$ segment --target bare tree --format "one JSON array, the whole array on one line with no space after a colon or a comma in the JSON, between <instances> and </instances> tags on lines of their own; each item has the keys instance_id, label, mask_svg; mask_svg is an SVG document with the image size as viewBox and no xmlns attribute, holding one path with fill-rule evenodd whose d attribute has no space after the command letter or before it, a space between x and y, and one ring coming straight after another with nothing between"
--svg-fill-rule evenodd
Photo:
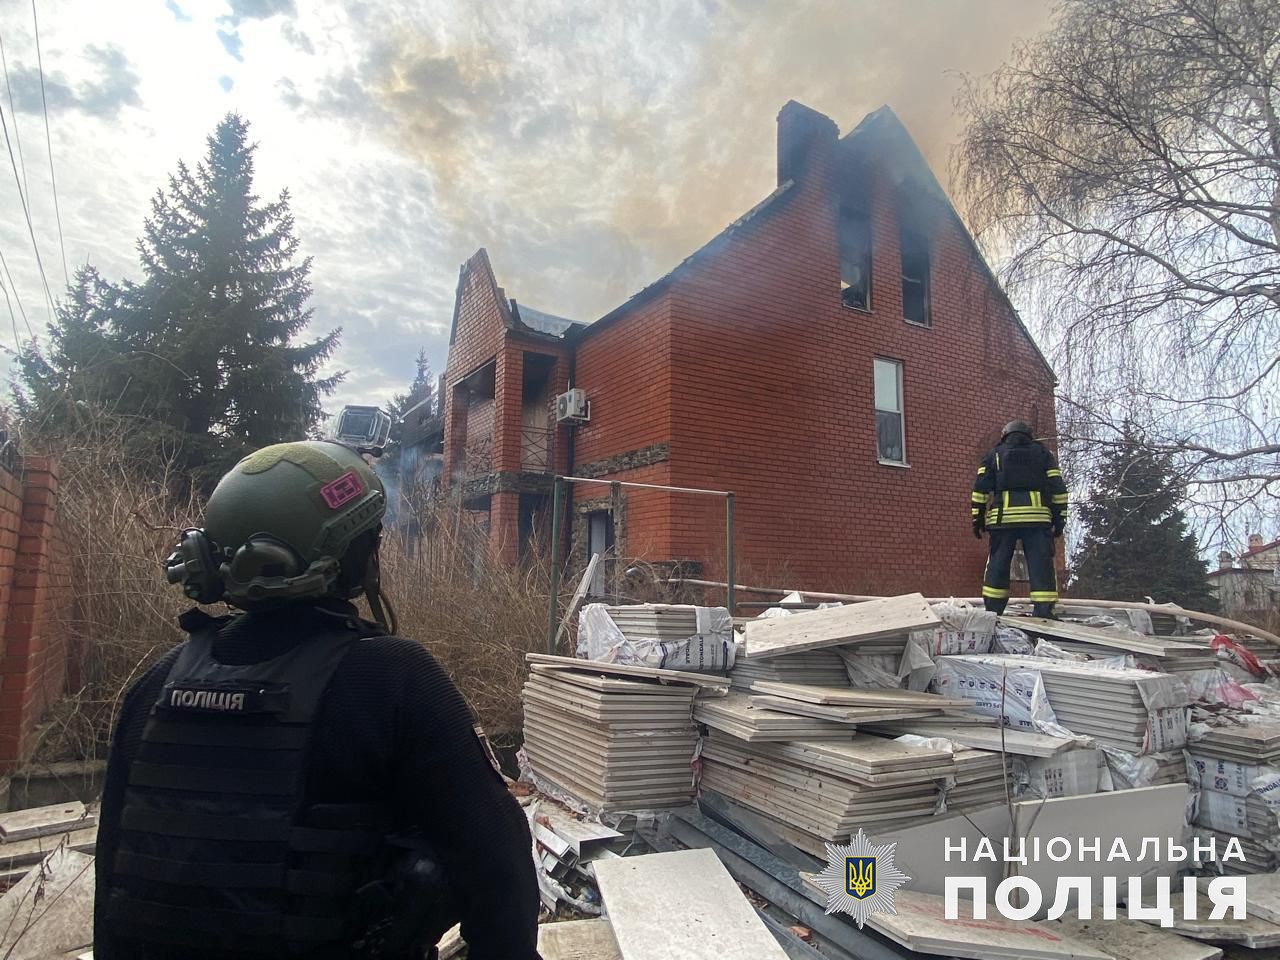
<instances>
[{"instance_id":1,"label":"bare tree","mask_svg":"<svg viewBox=\"0 0 1280 960\"><path fill-rule=\"evenodd\" d=\"M1124 424L1138 424L1151 454L1174 455L1208 541L1237 541L1245 525L1276 519L1280 475L1280 5L1272 0L1062 0L1048 33L1017 48L1008 62L991 76L966 81L956 102L968 125L953 157L953 178L976 233L1001 270L1010 290L1046 334L1062 384L1059 405L1065 459L1087 468L1106 447L1124 442Z\"/></svg>"}]
</instances>

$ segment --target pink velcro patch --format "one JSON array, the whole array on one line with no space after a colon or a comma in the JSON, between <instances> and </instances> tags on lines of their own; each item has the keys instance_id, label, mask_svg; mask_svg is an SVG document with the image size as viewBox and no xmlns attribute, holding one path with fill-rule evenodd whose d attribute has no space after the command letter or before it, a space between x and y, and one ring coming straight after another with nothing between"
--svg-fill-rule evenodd
<instances>
[{"instance_id":1,"label":"pink velcro patch","mask_svg":"<svg viewBox=\"0 0 1280 960\"><path fill-rule=\"evenodd\" d=\"M351 470L322 487L320 492L327 506L332 509L337 509L361 495L366 489L362 480L355 471Z\"/></svg>"}]
</instances>

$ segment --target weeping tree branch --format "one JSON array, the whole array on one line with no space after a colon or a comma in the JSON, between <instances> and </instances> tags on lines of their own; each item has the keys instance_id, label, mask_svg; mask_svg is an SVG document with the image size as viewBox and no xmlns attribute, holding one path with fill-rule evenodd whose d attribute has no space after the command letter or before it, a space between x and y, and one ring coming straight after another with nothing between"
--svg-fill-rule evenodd
<instances>
[{"instance_id":1,"label":"weeping tree branch","mask_svg":"<svg viewBox=\"0 0 1280 960\"><path fill-rule=\"evenodd\" d=\"M1060 0L1049 32L1017 48L1005 65L988 77L966 79L956 101L967 128L952 157L952 178L976 235L1001 268L1002 279L1045 341L1061 382L1059 409L1064 463L1086 487L1106 453L1120 444L1141 444L1146 454L1171 458L1201 532L1234 546L1250 525L1280 524L1275 492L1280 476L1280 5L1253 0Z\"/></svg>"}]
</instances>

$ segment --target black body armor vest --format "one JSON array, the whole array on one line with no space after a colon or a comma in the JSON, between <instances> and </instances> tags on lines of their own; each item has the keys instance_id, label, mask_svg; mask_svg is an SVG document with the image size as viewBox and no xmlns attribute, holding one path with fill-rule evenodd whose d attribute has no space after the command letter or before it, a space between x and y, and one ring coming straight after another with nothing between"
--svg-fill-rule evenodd
<instances>
[{"instance_id":1,"label":"black body armor vest","mask_svg":"<svg viewBox=\"0 0 1280 960\"><path fill-rule=\"evenodd\" d=\"M1002 444L995 450L995 480L997 493L1008 491L1042 491L1046 482L1046 460L1044 448L1035 442L1020 445Z\"/></svg>"},{"instance_id":2,"label":"black body armor vest","mask_svg":"<svg viewBox=\"0 0 1280 960\"><path fill-rule=\"evenodd\" d=\"M147 723L139 752L130 769L108 915L121 936L187 948L194 954L226 952L277 957L365 956L358 944L367 920L356 915L359 890L385 880L393 869L388 810L381 804L310 804L304 798L313 725L322 694L349 648L370 632L360 622L335 616L332 629L304 640L276 659L253 665L223 665L212 657L213 639L229 618L215 619L193 610L180 621L192 636L180 652Z\"/></svg>"}]
</instances>

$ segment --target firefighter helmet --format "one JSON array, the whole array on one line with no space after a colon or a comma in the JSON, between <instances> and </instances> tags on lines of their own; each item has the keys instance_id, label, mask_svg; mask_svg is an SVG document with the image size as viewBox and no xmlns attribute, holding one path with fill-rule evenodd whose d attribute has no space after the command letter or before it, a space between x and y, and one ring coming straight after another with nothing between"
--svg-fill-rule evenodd
<instances>
[{"instance_id":1,"label":"firefighter helmet","mask_svg":"<svg viewBox=\"0 0 1280 960\"><path fill-rule=\"evenodd\" d=\"M385 495L380 479L360 455L339 443L323 441L300 441L267 446L244 458L221 479L206 505L204 530L188 530L166 565L169 582L182 584L187 595L204 604L223 599L242 610L335 593L351 598L363 590L362 573L343 576L343 558L359 535L379 529L385 510Z\"/></svg>"},{"instance_id":2,"label":"firefighter helmet","mask_svg":"<svg viewBox=\"0 0 1280 960\"><path fill-rule=\"evenodd\" d=\"M1029 438L1033 438L1033 429L1026 421L1019 419L1015 419L1006 424L1002 431L1001 438L1002 440L1014 433L1023 433Z\"/></svg>"}]
</instances>

